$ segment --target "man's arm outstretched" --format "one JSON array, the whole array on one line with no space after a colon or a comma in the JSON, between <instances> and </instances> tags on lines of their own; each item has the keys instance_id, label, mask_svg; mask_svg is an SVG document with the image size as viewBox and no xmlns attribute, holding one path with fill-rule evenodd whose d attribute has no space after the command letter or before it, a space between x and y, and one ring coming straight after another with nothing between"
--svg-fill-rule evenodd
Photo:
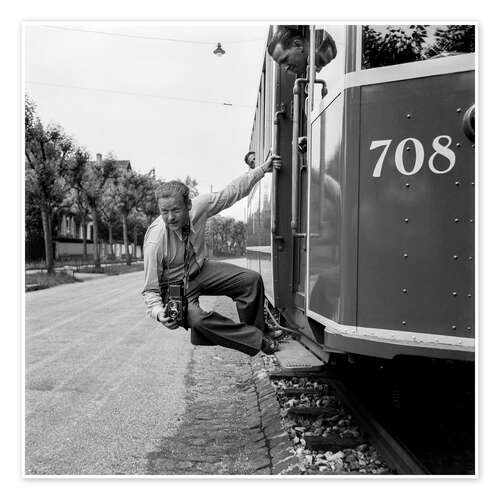
<instances>
[{"instance_id":1,"label":"man's arm outstretched","mask_svg":"<svg viewBox=\"0 0 500 500\"><path fill-rule=\"evenodd\" d=\"M221 191L209 194L210 198L209 202L208 213L209 217L216 215L221 211L232 206L233 204L247 196L255 184L264 177L265 174L272 171L275 167L279 168L281 165L281 158L277 155L271 155L267 161L253 170L240 176L234 180L223 189Z\"/></svg>"}]
</instances>

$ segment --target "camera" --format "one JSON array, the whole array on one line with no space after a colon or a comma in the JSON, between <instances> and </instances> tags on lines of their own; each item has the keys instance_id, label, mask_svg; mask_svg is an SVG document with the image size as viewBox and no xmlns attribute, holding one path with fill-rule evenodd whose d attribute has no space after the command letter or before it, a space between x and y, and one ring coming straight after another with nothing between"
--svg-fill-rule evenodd
<instances>
[{"instance_id":1,"label":"camera","mask_svg":"<svg viewBox=\"0 0 500 500\"><path fill-rule=\"evenodd\" d=\"M165 313L168 318L177 322L179 326L185 327L187 316L187 301L184 292L184 288L182 284L170 285L168 288L165 301Z\"/></svg>"}]
</instances>

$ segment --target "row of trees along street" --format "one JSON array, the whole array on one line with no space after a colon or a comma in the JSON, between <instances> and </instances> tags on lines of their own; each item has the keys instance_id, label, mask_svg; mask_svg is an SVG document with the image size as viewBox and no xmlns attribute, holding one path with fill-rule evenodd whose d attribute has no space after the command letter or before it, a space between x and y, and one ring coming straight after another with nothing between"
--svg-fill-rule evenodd
<instances>
[{"instance_id":1,"label":"row of trees along street","mask_svg":"<svg viewBox=\"0 0 500 500\"><path fill-rule=\"evenodd\" d=\"M155 193L164 181L156 178L153 170L146 174L137 173L109 155L102 161L90 161L89 153L68 136L60 125L44 125L37 114L35 103L27 96L25 100L25 216L26 242L43 239L44 245L45 266L48 273L54 273L55 266L53 248L53 242L61 214L72 214L83 227L91 220L93 224L93 260L95 268L99 268L101 264L99 243L106 239L111 250L114 242L121 237L124 245L126 264L130 265L133 257L128 250L131 234L135 249L142 241L148 226L159 213ZM236 255L245 253L245 225L240 221L218 216L208 227L207 239L208 245L214 255ZM190 188L192 198L198 194L197 181L189 176L184 181ZM82 259L87 260L87 239L83 236ZM115 259L111 253L108 258Z\"/></svg>"}]
</instances>

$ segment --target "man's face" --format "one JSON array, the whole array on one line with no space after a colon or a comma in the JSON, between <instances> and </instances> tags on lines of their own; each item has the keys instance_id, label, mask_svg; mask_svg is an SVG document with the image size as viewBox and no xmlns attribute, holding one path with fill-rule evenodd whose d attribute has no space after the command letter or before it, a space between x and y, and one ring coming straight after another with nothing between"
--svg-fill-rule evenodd
<instances>
[{"instance_id":1,"label":"man's face","mask_svg":"<svg viewBox=\"0 0 500 500\"><path fill-rule=\"evenodd\" d=\"M255 155L256 154L252 153L248 155L247 161L248 165L253 168L255 165Z\"/></svg>"},{"instance_id":2,"label":"man's face","mask_svg":"<svg viewBox=\"0 0 500 500\"><path fill-rule=\"evenodd\" d=\"M186 206L182 194L178 194L161 198L160 198L158 202L160 213L167 227L173 230L179 230L188 225L189 219L189 211L191 208L191 199Z\"/></svg>"},{"instance_id":3,"label":"man's face","mask_svg":"<svg viewBox=\"0 0 500 500\"><path fill-rule=\"evenodd\" d=\"M290 48L285 48L279 43L276 45L272 55L273 60L288 72L292 72L296 74L301 74L306 70L308 54L303 40L295 38Z\"/></svg>"}]
</instances>

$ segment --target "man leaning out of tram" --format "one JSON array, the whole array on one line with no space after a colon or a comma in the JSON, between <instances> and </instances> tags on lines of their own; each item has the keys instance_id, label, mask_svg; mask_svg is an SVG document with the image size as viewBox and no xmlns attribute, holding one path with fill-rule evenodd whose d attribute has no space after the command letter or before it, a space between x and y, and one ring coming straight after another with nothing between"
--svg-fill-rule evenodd
<instances>
[{"instance_id":1,"label":"man leaning out of tram","mask_svg":"<svg viewBox=\"0 0 500 500\"><path fill-rule=\"evenodd\" d=\"M298 25L280 25L277 29L270 41L267 47L267 51L274 61L287 71L299 75L304 73L309 63L309 49L310 47L308 39L303 36ZM336 44L330 34L324 30L316 30L316 50L315 59L316 71L319 71L337 56Z\"/></svg>"}]
</instances>

